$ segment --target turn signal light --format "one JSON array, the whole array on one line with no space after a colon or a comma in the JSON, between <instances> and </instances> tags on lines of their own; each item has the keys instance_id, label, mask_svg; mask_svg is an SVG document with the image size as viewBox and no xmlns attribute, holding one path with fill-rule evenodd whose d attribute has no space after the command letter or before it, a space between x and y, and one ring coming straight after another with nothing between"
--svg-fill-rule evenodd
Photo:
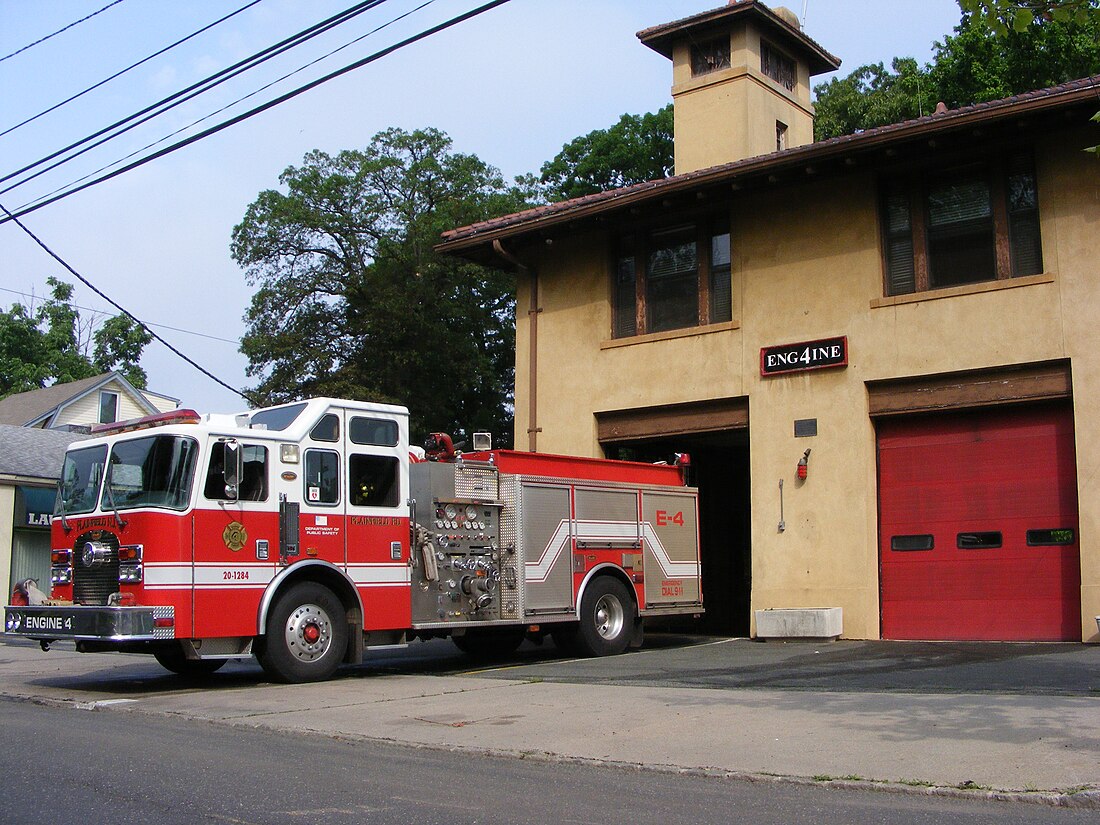
<instances>
[{"instance_id":1,"label":"turn signal light","mask_svg":"<svg viewBox=\"0 0 1100 825\"><path fill-rule=\"evenodd\" d=\"M67 566L71 564L72 552L70 549L54 549L51 553L51 564L55 566Z\"/></svg>"}]
</instances>

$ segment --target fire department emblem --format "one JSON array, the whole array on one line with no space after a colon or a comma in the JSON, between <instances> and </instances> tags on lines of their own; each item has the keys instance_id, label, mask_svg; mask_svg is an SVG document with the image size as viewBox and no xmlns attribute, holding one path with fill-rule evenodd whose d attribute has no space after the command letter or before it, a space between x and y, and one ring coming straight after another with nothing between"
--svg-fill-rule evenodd
<instances>
[{"instance_id":1,"label":"fire department emblem","mask_svg":"<svg viewBox=\"0 0 1100 825\"><path fill-rule=\"evenodd\" d=\"M223 540L228 549L233 552L237 552L243 548L247 542L248 537L244 525L235 521L229 524L223 532Z\"/></svg>"}]
</instances>

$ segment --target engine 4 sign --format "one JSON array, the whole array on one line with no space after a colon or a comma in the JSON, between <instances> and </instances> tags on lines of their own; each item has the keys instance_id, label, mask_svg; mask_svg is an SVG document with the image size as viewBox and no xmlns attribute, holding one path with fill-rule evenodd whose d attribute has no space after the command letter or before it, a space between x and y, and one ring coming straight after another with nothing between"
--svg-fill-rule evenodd
<instances>
[{"instance_id":1,"label":"engine 4 sign","mask_svg":"<svg viewBox=\"0 0 1100 825\"><path fill-rule=\"evenodd\" d=\"M766 377L795 372L846 366L848 362L848 349L846 336L761 348L761 375Z\"/></svg>"}]
</instances>

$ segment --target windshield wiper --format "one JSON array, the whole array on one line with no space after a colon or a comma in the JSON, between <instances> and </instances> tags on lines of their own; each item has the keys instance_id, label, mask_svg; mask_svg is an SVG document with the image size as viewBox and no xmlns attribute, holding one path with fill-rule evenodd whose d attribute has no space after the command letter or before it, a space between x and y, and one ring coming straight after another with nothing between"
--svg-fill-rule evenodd
<instances>
[{"instance_id":1,"label":"windshield wiper","mask_svg":"<svg viewBox=\"0 0 1100 825\"><path fill-rule=\"evenodd\" d=\"M58 504L59 514L61 518L61 524L65 532L67 533L71 532L72 528L67 522L65 510L65 499L62 481L60 478L57 482L58 500Z\"/></svg>"},{"instance_id":2,"label":"windshield wiper","mask_svg":"<svg viewBox=\"0 0 1100 825\"><path fill-rule=\"evenodd\" d=\"M104 484L104 491L114 514L118 526L120 530L126 528L127 522L121 516L113 495L111 480L111 473L109 472Z\"/></svg>"}]
</instances>

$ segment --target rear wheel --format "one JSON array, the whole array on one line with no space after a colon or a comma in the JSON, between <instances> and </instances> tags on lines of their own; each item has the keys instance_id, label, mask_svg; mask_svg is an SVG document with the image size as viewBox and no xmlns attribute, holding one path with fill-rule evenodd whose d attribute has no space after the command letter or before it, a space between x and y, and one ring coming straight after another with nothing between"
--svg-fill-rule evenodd
<instances>
[{"instance_id":1,"label":"rear wheel","mask_svg":"<svg viewBox=\"0 0 1100 825\"><path fill-rule=\"evenodd\" d=\"M576 639L576 643L582 653L591 656L617 655L625 651L634 635L637 619L637 611L634 600L626 587L619 579L605 575L592 580L586 589L582 598Z\"/></svg>"},{"instance_id":2,"label":"rear wheel","mask_svg":"<svg viewBox=\"0 0 1100 825\"><path fill-rule=\"evenodd\" d=\"M333 674L343 658L348 642L348 629L342 604L328 588L312 582L305 582L293 586L279 598L268 616L267 630L256 656L269 676L279 681L299 683L325 680Z\"/></svg>"},{"instance_id":3,"label":"rear wheel","mask_svg":"<svg viewBox=\"0 0 1100 825\"><path fill-rule=\"evenodd\" d=\"M224 666L226 660L210 659L187 659L181 643L172 643L154 648L153 654L159 664L171 672L185 677L198 678L209 676Z\"/></svg>"}]
</instances>

